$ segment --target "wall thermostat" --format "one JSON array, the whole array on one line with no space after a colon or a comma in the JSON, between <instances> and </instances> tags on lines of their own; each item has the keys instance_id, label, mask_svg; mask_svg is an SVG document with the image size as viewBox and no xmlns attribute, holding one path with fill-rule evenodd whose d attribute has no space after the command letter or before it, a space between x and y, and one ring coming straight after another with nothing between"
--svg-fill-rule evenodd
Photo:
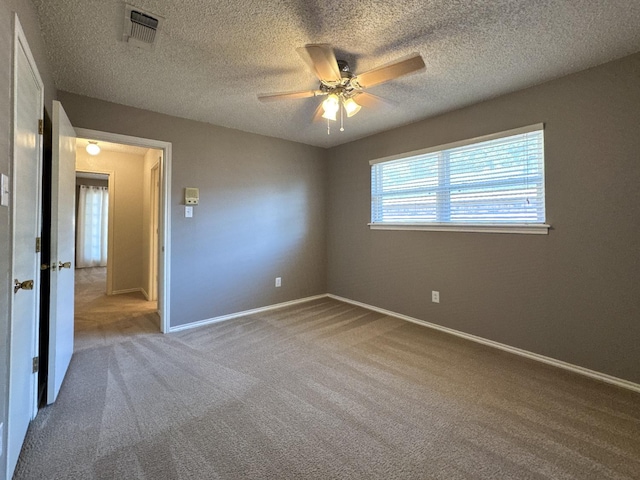
<instances>
[{"instance_id":1,"label":"wall thermostat","mask_svg":"<svg viewBox=\"0 0 640 480\"><path fill-rule=\"evenodd\" d=\"M199 201L199 189L197 188L191 188L187 187L186 189L185 187L185 205L198 205Z\"/></svg>"}]
</instances>

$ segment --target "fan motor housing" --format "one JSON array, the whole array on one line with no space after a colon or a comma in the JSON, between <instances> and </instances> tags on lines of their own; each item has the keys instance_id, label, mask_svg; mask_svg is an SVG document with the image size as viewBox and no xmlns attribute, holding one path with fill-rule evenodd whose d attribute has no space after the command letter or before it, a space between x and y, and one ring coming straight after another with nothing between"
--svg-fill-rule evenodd
<instances>
[{"instance_id":1,"label":"fan motor housing","mask_svg":"<svg viewBox=\"0 0 640 480\"><path fill-rule=\"evenodd\" d=\"M353 74L347 61L341 60L337 60L338 68L340 72L342 78L349 78L353 77Z\"/></svg>"}]
</instances>

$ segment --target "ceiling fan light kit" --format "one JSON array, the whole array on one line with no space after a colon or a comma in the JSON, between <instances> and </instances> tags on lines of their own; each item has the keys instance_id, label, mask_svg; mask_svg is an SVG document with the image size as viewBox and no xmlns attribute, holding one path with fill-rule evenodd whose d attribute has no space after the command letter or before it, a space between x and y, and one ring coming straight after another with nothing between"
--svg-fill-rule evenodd
<instances>
[{"instance_id":1,"label":"ceiling fan light kit","mask_svg":"<svg viewBox=\"0 0 640 480\"><path fill-rule=\"evenodd\" d=\"M335 94L329 94L326 100L323 101L322 105L324 112L323 117L335 121L336 119L336 114L340 107L340 101L339 97Z\"/></svg>"},{"instance_id":2,"label":"ceiling fan light kit","mask_svg":"<svg viewBox=\"0 0 640 480\"><path fill-rule=\"evenodd\" d=\"M344 131L343 116L345 112L349 118L358 113L362 106L371 106L380 102L380 98L365 91L365 89L423 69L425 65L422 57L418 54L413 54L408 57L374 69L359 75L354 75L346 61L336 60L333 48L327 44L310 44L297 49L300 55L320 81L319 88L314 90L262 95L258 95L258 99L263 102L269 102L275 100L305 98L320 96L327 96L318 109L316 115L327 120L327 130L330 135L330 121L337 121L337 114L340 113L341 125L340 131ZM357 98L361 100L359 104Z\"/></svg>"},{"instance_id":3,"label":"ceiling fan light kit","mask_svg":"<svg viewBox=\"0 0 640 480\"><path fill-rule=\"evenodd\" d=\"M359 112L361 108L361 105L357 104L353 98L348 98L343 104L344 107L348 117L352 117L353 116Z\"/></svg>"}]
</instances>

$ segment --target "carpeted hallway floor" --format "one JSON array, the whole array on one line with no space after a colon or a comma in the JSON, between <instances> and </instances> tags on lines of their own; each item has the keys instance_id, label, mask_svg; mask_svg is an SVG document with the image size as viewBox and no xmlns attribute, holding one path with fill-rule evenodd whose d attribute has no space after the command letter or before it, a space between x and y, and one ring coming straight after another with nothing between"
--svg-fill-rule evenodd
<instances>
[{"instance_id":1,"label":"carpeted hallway floor","mask_svg":"<svg viewBox=\"0 0 640 480\"><path fill-rule=\"evenodd\" d=\"M16 472L15 479L538 479L640 479L640 395L330 299L320 300L169 335L158 334L157 317L148 303L131 294L109 298L79 294L76 351L57 403L41 411L31 426Z\"/></svg>"},{"instance_id":2,"label":"carpeted hallway floor","mask_svg":"<svg viewBox=\"0 0 640 480\"><path fill-rule=\"evenodd\" d=\"M137 335L156 334L160 331L160 319L156 312L157 308L157 302L148 302L141 293L132 293L110 296L106 296L106 267L101 267L77 269L75 276L76 281L75 292L75 327L74 350L76 352L89 348L122 342Z\"/></svg>"}]
</instances>

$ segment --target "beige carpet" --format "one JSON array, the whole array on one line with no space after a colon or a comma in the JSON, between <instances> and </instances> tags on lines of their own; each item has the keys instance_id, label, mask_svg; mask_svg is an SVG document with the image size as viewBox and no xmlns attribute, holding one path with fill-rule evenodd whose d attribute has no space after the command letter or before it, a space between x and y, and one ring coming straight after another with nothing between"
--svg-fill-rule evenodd
<instances>
[{"instance_id":1,"label":"beige carpet","mask_svg":"<svg viewBox=\"0 0 640 480\"><path fill-rule=\"evenodd\" d=\"M57 403L41 411L31 427L14 478L20 479L510 479L640 479L640 399L639 395L360 308L326 299L169 335L158 334L157 317L143 300L130 295L90 300L88 309L79 308L77 349Z\"/></svg>"}]
</instances>

